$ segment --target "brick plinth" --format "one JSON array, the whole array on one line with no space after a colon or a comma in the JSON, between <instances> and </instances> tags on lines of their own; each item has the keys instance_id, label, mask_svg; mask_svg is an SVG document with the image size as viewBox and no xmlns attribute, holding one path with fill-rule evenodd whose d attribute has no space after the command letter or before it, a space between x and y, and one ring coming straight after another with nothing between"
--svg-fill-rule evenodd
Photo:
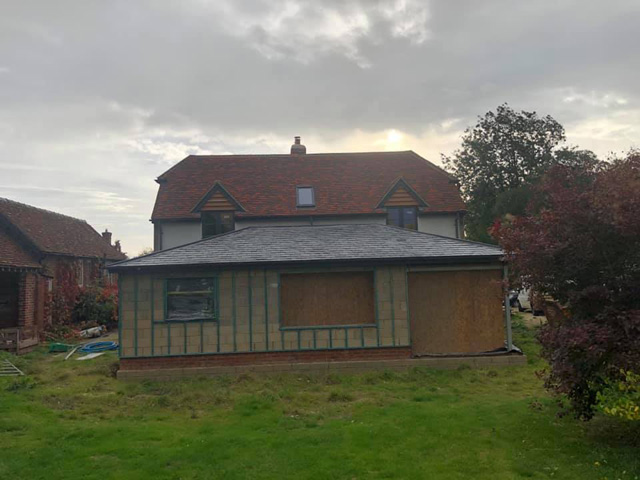
<instances>
[{"instance_id":1,"label":"brick plinth","mask_svg":"<svg viewBox=\"0 0 640 480\"><path fill-rule=\"evenodd\" d=\"M161 364L159 360L176 360L181 357L162 359L151 359L155 363L147 362L143 368L138 362L149 359L123 359L122 363L128 368L117 371L118 380L177 380L182 378L199 376L234 375L246 373L261 374L293 373L314 374L347 374L378 370L401 371L416 367L423 367L435 369L455 369L463 365L474 368L487 368L517 366L526 364L527 359L524 355L510 354L476 356L409 358L403 354L400 358L353 358L341 360L328 360L297 362L283 362L284 356L278 357L280 361L271 363L245 364L202 364L183 367L176 363L168 362ZM397 349L396 354L400 351L406 349ZM306 353L320 353L318 352L302 352Z\"/></svg>"},{"instance_id":2,"label":"brick plinth","mask_svg":"<svg viewBox=\"0 0 640 480\"><path fill-rule=\"evenodd\" d=\"M125 358L120 360L120 370L137 370L169 368L174 369L252 365L273 364L296 364L301 363L388 360L406 359L411 357L411 347L398 347L396 348L343 350L326 350L287 352L263 352L166 357L146 358Z\"/></svg>"}]
</instances>

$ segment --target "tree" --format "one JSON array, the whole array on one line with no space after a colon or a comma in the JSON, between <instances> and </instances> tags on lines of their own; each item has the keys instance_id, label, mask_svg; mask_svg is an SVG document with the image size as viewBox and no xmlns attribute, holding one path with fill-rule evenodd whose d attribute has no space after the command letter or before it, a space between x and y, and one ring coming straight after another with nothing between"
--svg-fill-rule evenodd
<instances>
[{"instance_id":1,"label":"tree","mask_svg":"<svg viewBox=\"0 0 640 480\"><path fill-rule=\"evenodd\" d=\"M137 256L141 256L146 255L153 253L153 248L149 247L145 247L139 252Z\"/></svg>"},{"instance_id":2,"label":"tree","mask_svg":"<svg viewBox=\"0 0 640 480\"><path fill-rule=\"evenodd\" d=\"M564 306L564 314L552 319L541 329L539 338L543 347L542 353L551 367L544 380L547 387L568 396L577 416L587 419L591 417L599 394L613 381L620 380L621 372L640 373L640 217L640 152L630 152L627 158L606 164L596 163L560 164L551 168L534 191L525 215L495 223L492 232L499 240L513 268L533 290L552 297Z\"/></svg>"},{"instance_id":3,"label":"tree","mask_svg":"<svg viewBox=\"0 0 640 480\"><path fill-rule=\"evenodd\" d=\"M531 188L553 164L576 164L598 162L593 152L558 146L566 140L563 127L550 116L539 117L535 112L516 112L504 103L494 112L490 111L480 118L474 129L467 129L463 135L461 148L455 151L451 157L442 155L445 166L458 180L463 198L467 204L466 233L470 239L495 243L487 231L496 217L508 214L523 214L531 194Z\"/></svg>"}]
</instances>

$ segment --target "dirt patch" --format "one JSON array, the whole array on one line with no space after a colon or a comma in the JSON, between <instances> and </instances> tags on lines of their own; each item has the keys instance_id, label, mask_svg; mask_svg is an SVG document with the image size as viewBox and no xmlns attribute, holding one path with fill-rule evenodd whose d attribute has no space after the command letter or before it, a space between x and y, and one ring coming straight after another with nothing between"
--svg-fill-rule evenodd
<instances>
[{"instance_id":1,"label":"dirt patch","mask_svg":"<svg viewBox=\"0 0 640 480\"><path fill-rule=\"evenodd\" d=\"M517 313L522 319L523 323L529 328L540 326L546 323L547 321L545 316L535 316L530 312L518 312L517 309L512 312Z\"/></svg>"}]
</instances>

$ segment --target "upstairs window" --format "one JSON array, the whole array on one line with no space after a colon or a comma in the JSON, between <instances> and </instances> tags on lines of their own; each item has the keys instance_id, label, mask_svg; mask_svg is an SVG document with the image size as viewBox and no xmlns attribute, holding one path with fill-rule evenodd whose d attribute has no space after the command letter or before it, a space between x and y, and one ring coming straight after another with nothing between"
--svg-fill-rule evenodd
<instances>
[{"instance_id":1,"label":"upstairs window","mask_svg":"<svg viewBox=\"0 0 640 480\"><path fill-rule=\"evenodd\" d=\"M303 186L298 186L297 189L297 207L315 207L315 196L313 187Z\"/></svg>"},{"instance_id":2,"label":"upstairs window","mask_svg":"<svg viewBox=\"0 0 640 480\"><path fill-rule=\"evenodd\" d=\"M202 231L202 238L207 238L216 235L232 231L235 229L234 212L230 211L217 212L215 211L201 211Z\"/></svg>"},{"instance_id":3,"label":"upstairs window","mask_svg":"<svg viewBox=\"0 0 640 480\"><path fill-rule=\"evenodd\" d=\"M215 278L175 278L177 279L166 279L166 321L215 320L216 306L216 282Z\"/></svg>"},{"instance_id":4,"label":"upstairs window","mask_svg":"<svg viewBox=\"0 0 640 480\"><path fill-rule=\"evenodd\" d=\"M413 230L417 230L417 211L416 207L387 207L387 225L390 225Z\"/></svg>"}]
</instances>

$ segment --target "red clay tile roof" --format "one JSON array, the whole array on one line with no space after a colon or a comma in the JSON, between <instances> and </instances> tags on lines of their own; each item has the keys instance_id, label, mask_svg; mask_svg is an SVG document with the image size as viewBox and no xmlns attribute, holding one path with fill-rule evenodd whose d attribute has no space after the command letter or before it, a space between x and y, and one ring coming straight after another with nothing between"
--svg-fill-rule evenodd
<instances>
[{"instance_id":1,"label":"red clay tile roof","mask_svg":"<svg viewBox=\"0 0 640 480\"><path fill-rule=\"evenodd\" d=\"M36 268L41 268L41 266L36 255L20 244L20 243L8 230L6 226L0 224L0 267Z\"/></svg>"},{"instance_id":2,"label":"red clay tile roof","mask_svg":"<svg viewBox=\"0 0 640 480\"><path fill-rule=\"evenodd\" d=\"M86 221L2 198L0 198L0 217L20 232L35 248L44 253L83 257L94 257L105 258L109 260L120 260L126 257L110 245L104 238L89 225Z\"/></svg>"},{"instance_id":3,"label":"red clay tile roof","mask_svg":"<svg viewBox=\"0 0 640 480\"><path fill-rule=\"evenodd\" d=\"M443 170L411 151L397 152L304 154L297 155L190 155L156 179L160 185L152 216L152 221L200 218L192 210L217 180L247 211L237 213L237 217L351 214L368 214L383 213L376 206L394 183L401 177L429 204L421 210L427 212L456 212L466 210L452 177ZM314 186L316 207L312 208L296 208L296 185Z\"/></svg>"}]
</instances>

